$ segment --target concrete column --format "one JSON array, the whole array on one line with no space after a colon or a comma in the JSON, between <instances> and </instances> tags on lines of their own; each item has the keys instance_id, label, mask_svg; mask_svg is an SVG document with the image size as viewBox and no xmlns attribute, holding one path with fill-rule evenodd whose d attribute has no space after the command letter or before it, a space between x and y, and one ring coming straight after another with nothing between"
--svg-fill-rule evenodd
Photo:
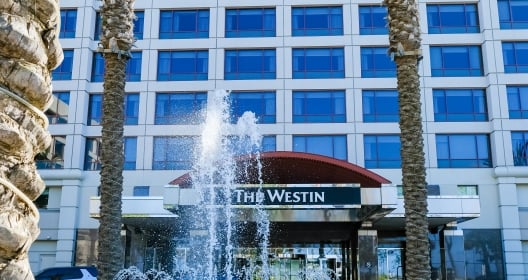
<instances>
[{"instance_id":1,"label":"concrete column","mask_svg":"<svg viewBox=\"0 0 528 280\"><path fill-rule=\"evenodd\" d=\"M79 204L78 202L79 198L79 181L73 180L72 184L65 183L62 187L61 192L61 196L59 220L58 237L56 256L56 266L71 266L75 258L74 254L75 250L76 232L78 218Z\"/></svg>"},{"instance_id":2,"label":"concrete column","mask_svg":"<svg viewBox=\"0 0 528 280\"><path fill-rule=\"evenodd\" d=\"M358 269L361 280L378 280L378 256L377 252L378 246L378 241L377 230L370 228L363 228L358 231Z\"/></svg>"},{"instance_id":3,"label":"concrete column","mask_svg":"<svg viewBox=\"0 0 528 280\"><path fill-rule=\"evenodd\" d=\"M510 280L526 280L526 275L524 269L521 235L517 195L517 188L515 182L515 178L511 178L499 177L498 191L499 197L499 208L501 220L501 225L503 242L504 260L505 264L506 278Z\"/></svg>"}]
</instances>

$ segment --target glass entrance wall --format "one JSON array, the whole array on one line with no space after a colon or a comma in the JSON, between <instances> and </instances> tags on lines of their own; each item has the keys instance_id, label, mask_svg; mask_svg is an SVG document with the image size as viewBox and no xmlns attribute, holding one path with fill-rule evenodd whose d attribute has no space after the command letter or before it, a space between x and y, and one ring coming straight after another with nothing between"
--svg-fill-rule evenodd
<instances>
[{"instance_id":1,"label":"glass entrance wall","mask_svg":"<svg viewBox=\"0 0 528 280\"><path fill-rule=\"evenodd\" d=\"M268 258L270 275L269 280L290 280L313 279L333 279L338 280L342 279L342 271L343 265L341 244L337 244L307 244L295 244L290 247L272 248L268 249L269 254ZM260 273L262 266L257 248L236 248L234 256L234 269L238 279L254 279L250 277Z\"/></svg>"}]
</instances>

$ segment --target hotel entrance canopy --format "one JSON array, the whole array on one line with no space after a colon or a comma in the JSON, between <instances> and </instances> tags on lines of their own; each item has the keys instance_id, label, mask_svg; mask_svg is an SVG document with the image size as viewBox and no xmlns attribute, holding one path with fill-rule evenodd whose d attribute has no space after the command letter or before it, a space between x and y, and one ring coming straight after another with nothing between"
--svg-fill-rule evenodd
<instances>
[{"instance_id":1,"label":"hotel entrance canopy","mask_svg":"<svg viewBox=\"0 0 528 280\"><path fill-rule=\"evenodd\" d=\"M333 204L328 202L322 203L295 203L294 199L289 203L265 205L271 222L369 222L380 228L404 228L404 218L403 198L397 194L396 186L392 185L390 181L371 171L351 163L319 155L295 152L279 152L264 152L259 157L262 165L261 177L254 157L244 156L236 158L239 168L244 167L244 176L236 177L237 190L235 194L244 195L244 191L252 190L262 178L265 187L272 191L324 191L331 195L339 191L351 196L348 204L341 202ZM145 219L155 222L159 219L178 219L179 211L198 206L200 195L197 187L193 185L191 173L188 173L173 180L165 187L163 197L123 197L123 217L125 223L142 224ZM478 196L435 195L428 197L429 223L431 228L455 221L459 222L478 217L480 213L480 205ZM252 220L252 205L234 205L238 212L237 219ZM90 212L92 217L98 217L99 198L94 196L91 200ZM145 206L155 204L152 209ZM135 209L131 213L126 209ZM345 192L343 188L352 189Z\"/></svg>"}]
</instances>

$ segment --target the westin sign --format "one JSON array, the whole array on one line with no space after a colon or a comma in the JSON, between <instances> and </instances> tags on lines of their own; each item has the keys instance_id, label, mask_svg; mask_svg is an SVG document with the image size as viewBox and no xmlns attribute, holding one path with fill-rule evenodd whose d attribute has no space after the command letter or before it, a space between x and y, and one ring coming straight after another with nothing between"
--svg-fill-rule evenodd
<instances>
[{"instance_id":1,"label":"the westin sign","mask_svg":"<svg viewBox=\"0 0 528 280\"><path fill-rule=\"evenodd\" d=\"M232 198L231 200L233 205L254 205L258 204L267 205L348 205L361 204L360 188L356 187L266 187L262 188L260 193L259 188L251 187L245 188L237 188L232 191Z\"/></svg>"}]
</instances>

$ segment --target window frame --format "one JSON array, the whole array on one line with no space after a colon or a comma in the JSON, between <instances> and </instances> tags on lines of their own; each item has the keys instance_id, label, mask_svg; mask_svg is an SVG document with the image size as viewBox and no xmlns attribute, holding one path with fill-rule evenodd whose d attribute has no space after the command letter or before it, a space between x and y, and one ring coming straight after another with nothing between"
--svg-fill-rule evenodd
<instances>
[{"instance_id":1,"label":"window frame","mask_svg":"<svg viewBox=\"0 0 528 280\"><path fill-rule=\"evenodd\" d=\"M345 55L343 47L330 47L326 48L292 48L292 79L315 79L338 78L345 78ZM323 52L329 52L323 57ZM327 62L322 60L327 57ZM324 62L325 67L320 67ZM318 52L322 55L317 56Z\"/></svg>"},{"instance_id":2,"label":"window frame","mask_svg":"<svg viewBox=\"0 0 528 280\"><path fill-rule=\"evenodd\" d=\"M366 134L363 136L364 148L364 154L365 168L371 168L390 169L394 168L398 169L401 168L401 155L400 151L401 145L400 135L396 134ZM394 147L395 144L398 147Z\"/></svg>"},{"instance_id":3,"label":"window frame","mask_svg":"<svg viewBox=\"0 0 528 280\"><path fill-rule=\"evenodd\" d=\"M226 49L224 55L224 80L241 80L264 79L276 79L276 49ZM254 61L254 59L260 60L260 62ZM250 55L253 54L260 54L261 55ZM255 66L261 66L259 67L253 67Z\"/></svg>"},{"instance_id":4,"label":"window frame","mask_svg":"<svg viewBox=\"0 0 528 280\"><path fill-rule=\"evenodd\" d=\"M209 9L172 9L170 10L160 10L159 19L159 39L188 39L209 38L210 13ZM194 22L193 29L186 30L182 28L182 21L184 18L185 13L194 13ZM165 27L170 29L165 31ZM166 16L166 19L163 17Z\"/></svg>"},{"instance_id":5,"label":"window frame","mask_svg":"<svg viewBox=\"0 0 528 280\"><path fill-rule=\"evenodd\" d=\"M58 67L53 70L52 71L51 75L53 80L71 80L72 78L73 65L74 55L74 50L72 49L64 49L63 52L63 57L64 57L62 62Z\"/></svg>"},{"instance_id":6,"label":"window frame","mask_svg":"<svg viewBox=\"0 0 528 280\"><path fill-rule=\"evenodd\" d=\"M254 113L258 124L269 124L276 123L276 91L232 91L229 96L230 102L230 122L235 124L245 111L249 111Z\"/></svg>"},{"instance_id":7,"label":"window frame","mask_svg":"<svg viewBox=\"0 0 528 280\"><path fill-rule=\"evenodd\" d=\"M359 25L360 35L387 35L389 32L385 18L387 14L387 10L386 6L374 5L360 5L358 10L359 16ZM383 24L379 26L379 22L380 14ZM384 10L381 14L378 10Z\"/></svg>"},{"instance_id":8,"label":"window frame","mask_svg":"<svg viewBox=\"0 0 528 280\"><path fill-rule=\"evenodd\" d=\"M77 9L61 9L60 11L60 15L61 19L60 24L59 38L64 39L71 38L75 38L76 33Z\"/></svg>"},{"instance_id":9,"label":"window frame","mask_svg":"<svg viewBox=\"0 0 528 280\"><path fill-rule=\"evenodd\" d=\"M485 89L479 88L458 88L456 89L433 89L433 96L434 118L434 122L479 122L488 121L488 115L486 95ZM471 103L464 102L466 98L471 98ZM469 93L469 96L460 95L465 93ZM483 110L479 112L479 107ZM465 109L465 113L461 111Z\"/></svg>"},{"instance_id":10,"label":"window frame","mask_svg":"<svg viewBox=\"0 0 528 280\"><path fill-rule=\"evenodd\" d=\"M429 34L443 34L466 33L479 33L480 29L478 13L478 8L476 3L458 3L456 4L427 4L427 21ZM448 22L444 22L446 18L450 20L463 18L457 15L463 13L464 24L462 25L449 24ZM454 16L452 12L444 10L452 9L454 8L462 8L463 12L457 12Z\"/></svg>"},{"instance_id":11,"label":"window frame","mask_svg":"<svg viewBox=\"0 0 528 280\"><path fill-rule=\"evenodd\" d=\"M514 166L528 166L528 131L511 131L512 154Z\"/></svg>"},{"instance_id":12,"label":"window frame","mask_svg":"<svg viewBox=\"0 0 528 280\"><path fill-rule=\"evenodd\" d=\"M64 169L65 148L66 148L67 135L53 135L51 145L44 151L40 153L35 156L35 164L38 169Z\"/></svg>"},{"instance_id":13,"label":"window frame","mask_svg":"<svg viewBox=\"0 0 528 280\"><path fill-rule=\"evenodd\" d=\"M194 149L200 138L196 136L154 136L153 145L152 170L191 170L193 163ZM181 144L177 142L182 141Z\"/></svg>"},{"instance_id":14,"label":"window frame","mask_svg":"<svg viewBox=\"0 0 528 280\"><path fill-rule=\"evenodd\" d=\"M137 137L128 136L124 136L123 139L124 160L123 165L123 170L136 170L137 154Z\"/></svg>"},{"instance_id":15,"label":"window frame","mask_svg":"<svg viewBox=\"0 0 528 280\"><path fill-rule=\"evenodd\" d=\"M504 67L504 73L528 73L528 42L524 41L503 41L502 44L502 48Z\"/></svg>"},{"instance_id":16,"label":"window frame","mask_svg":"<svg viewBox=\"0 0 528 280\"><path fill-rule=\"evenodd\" d=\"M256 7L254 8L226 8L225 13L225 37L228 38L257 37L276 37L276 9L267 7ZM242 22L245 22L245 17L251 17L250 21L253 23L260 21L255 21L255 17L259 16L261 17L260 24L260 28L257 27L253 28L241 28ZM258 13L260 11L261 15L247 15L247 13L256 12ZM267 26L268 22L272 26Z\"/></svg>"},{"instance_id":17,"label":"window frame","mask_svg":"<svg viewBox=\"0 0 528 280\"><path fill-rule=\"evenodd\" d=\"M102 140L100 136L98 137L86 137L85 147L85 151L83 165L83 171L99 171L101 168L101 162Z\"/></svg>"},{"instance_id":18,"label":"window frame","mask_svg":"<svg viewBox=\"0 0 528 280\"><path fill-rule=\"evenodd\" d=\"M528 85L516 86L511 85L506 87L508 103L509 119L528 119Z\"/></svg>"},{"instance_id":19,"label":"window frame","mask_svg":"<svg viewBox=\"0 0 528 280\"><path fill-rule=\"evenodd\" d=\"M292 123L346 123L346 95L345 90L312 90L308 91L302 90L294 90L292 93Z\"/></svg>"},{"instance_id":20,"label":"window frame","mask_svg":"<svg viewBox=\"0 0 528 280\"><path fill-rule=\"evenodd\" d=\"M458 45L452 46L440 45L430 46L431 72L431 77L465 77L484 76L484 67L481 46L479 45ZM463 65L466 67L454 67L450 65L446 65L446 62L452 62L459 63L463 61L465 59L467 65ZM446 52L455 50L456 49L465 49L465 52ZM448 53L451 55L456 55L460 57L445 58ZM462 59L461 55L465 55L464 59ZM435 57L439 55L441 57Z\"/></svg>"},{"instance_id":21,"label":"window frame","mask_svg":"<svg viewBox=\"0 0 528 280\"><path fill-rule=\"evenodd\" d=\"M69 109L70 93L69 91L53 91L53 101L50 107L46 111L45 113L48 118L49 124L67 124L68 122ZM65 109L64 106L65 103Z\"/></svg>"},{"instance_id":22,"label":"window frame","mask_svg":"<svg viewBox=\"0 0 528 280\"><path fill-rule=\"evenodd\" d=\"M207 92L156 92L156 101L154 120L154 125L198 125L204 121L204 116L203 111L206 107L207 103ZM192 106L187 106L190 99L192 103ZM160 103L166 98L166 102L163 104ZM191 98L184 98L186 97L193 97Z\"/></svg>"},{"instance_id":23,"label":"window frame","mask_svg":"<svg viewBox=\"0 0 528 280\"><path fill-rule=\"evenodd\" d=\"M528 17L526 16L528 13L528 0L497 0L498 10L498 14L500 26L500 29L528 29ZM524 18L518 18L520 17L526 17Z\"/></svg>"},{"instance_id":24,"label":"window frame","mask_svg":"<svg viewBox=\"0 0 528 280\"><path fill-rule=\"evenodd\" d=\"M332 134L328 135L293 135L292 138L293 151L298 152L310 153L330 157L337 159L346 161L348 156L347 137L345 134ZM327 140L331 141L328 144L332 147L323 147L319 141ZM325 150L329 150L328 152L317 151L322 148ZM310 140L315 142L309 142Z\"/></svg>"},{"instance_id":25,"label":"window frame","mask_svg":"<svg viewBox=\"0 0 528 280\"><path fill-rule=\"evenodd\" d=\"M492 168L493 166L489 134L476 133L474 134L436 134L436 139L437 161L438 168ZM463 143L466 141L473 141L472 146L471 143ZM463 145L460 148L455 145Z\"/></svg>"},{"instance_id":26,"label":"window frame","mask_svg":"<svg viewBox=\"0 0 528 280\"><path fill-rule=\"evenodd\" d=\"M394 90L388 89L378 89L374 90L364 89L362 91L362 110L363 122L368 123L393 122L399 122L399 105L398 92L395 88ZM388 102L389 97L392 101L393 98L393 102Z\"/></svg>"},{"instance_id":27,"label":"window frame","mask_svg":"<svg viewBox=\"0 0 528 280\"><path fill-rule=\"evenodd\" d=\"M189 81L208 80L208 76L209 50L198 50L158 50L157 69L157 81ZM172 69L180 65L186 65L186 63L190 64L188 68L193 68L193 72L184 68L178 69Z\"/></svg>"},{"instance_id":28,"label":"window frame","mask_svg":"<svg viewBox=\"0 0 528 280\"><path fill-rule=\"evenodd\" d=\"M343 6L320 6L298 7L293 6L291 10L291 28L292 36L336 36L343 35ZM313 19L316 17L321 17L320 24L308 28L307 23L313 24L317 22ZM317 10L326 11L326 13L315 14ZM326 17L326 20L321 18ZM326 21L326 27L324 24Z\"/></svg>"},{"instance_id":29,"label":"window frame","mask_svg":"<svg viewBox=\"0 0 528 280\"><path fill-rule=\"evenodd\" d=\"M394 61L393 62L387 52L388 47L370 46L360 47L361 65L361 78L396 78L396 65Z\"/></svg>"}]
</instances>

